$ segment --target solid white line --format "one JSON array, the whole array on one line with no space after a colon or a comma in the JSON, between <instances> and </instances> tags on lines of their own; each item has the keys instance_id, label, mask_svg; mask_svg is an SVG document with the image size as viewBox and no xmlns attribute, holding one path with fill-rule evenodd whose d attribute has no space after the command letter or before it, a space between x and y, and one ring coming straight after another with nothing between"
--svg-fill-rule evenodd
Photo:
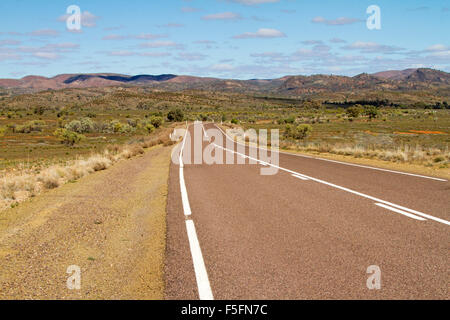
<instances>
[{"instance_id":1,"label":"solid white line","mask_svg":"<svg viewBox=\"0 0 450 320\"><path fill-rule=\"evenodd\" d=\"M348 188L344 187L331 183L303 174L296 172L292 170L280 167L269 163L269 165L283 171L296 175L300 175L317 182L348 192L377 202L383 203L387 205L395 207L402 210L408 211L417 215L439 222L450 226L450 222L418 211L401 206L387 201L358 192ZM220 146L214 143L214 145L224 150L238 154L238 152ZM260 163L263 161L247 156L248 158Z\"/></svg>"},{"instance_id":2,"label":"solid white line","mask_svg":"<svg viewBox=\"0 0 450 320\"><path fill-rule=\"evenodd\" d=\"M202 254L196 231L194 223L192 220L186 220L186 226L190 249L194 267L199 296L200 300L214 300ZM183 208L185 216L189 216L192 214L188 198L187 191L185 184L183 168L184 167L182 158L185 142L189 127L187 123L186 133L185 134L180 152L179 162L180 166L179 177Z\"/></svg>"},{"instance_id":3,"label":"solid white line","mask_svg":"<svg viewBox=\"0 0 450 320\"><path fill-rule=\"evenodd\" d=\"M444 179L433 177L410 173L380 168L363 165L356 164L350 163L334 160L317 157L307 156L308 155L297 154L276 150L265 148L252 146L240 143L241 142L234 141L219 127L216 126L228 139L238 144L250 147L262 149L278 153L294 156L312 159L331 162L340 164L345 165L359 167L374 170L411 176L428 179L445 182L448 180Z\"/></svg>"},{"instance_id":4,"label":"solid white line","mask_svg":"<svg viewBox=\"0 0 450 320\"><path fill-rule=\"evenodd\" d=\"M184 176L183 167L180 166L179 173L180 187L182 199L182 203L185 216L189 216L192 214L189 202L186 188L185 183Z\"/></svg>"},{"instance_id":5,"label":"solid white line","mask_svg":"<svg viewBox=\"0 0 450 320\"><path fill-rule=\"evenodd\" d=\"M292 174L293 177L306 181L309 180L309 179L301 175L296 174Z\"/></svg>"},{"instance_id":6,"label":"solid white line","mask_svg":"<svg viewBox=\"0 0 450 320\"><path fill-rule=\"evenodd\" d=\"M191 211L190 205L189 203L187 191L184 178L184 166L182 156L183 158L183 152L185 144L186 137L187 135L188 129L187 127L180 152L179 161L180 168L179 169L180 190L181 191L182 203L185 216L190 216L192 212Z\"/></svg>"},{"instance_id":7,"label":"solid white line","mask_svg":"<svg viewBox=\"0 0 450 320\"><path fill-rule=\"evenodd\" d=\"M193 262L196 278L199 296L200 300L214 300L204 261L202 253L200 247L194 223L192 220L186 220L186 225Z\"/></svg>"},{"instance_id":8,"label":"solid white line","mask_svg":"<svg viewBox=\"0 0 450 320\"><path fill-rule=\"evenodd\" d=\"M426 221L426 219L414 215L406 212L389 206L379 203L375 203L375 205L376 205L383 208L390 210L394 212L399 213L408 217L418 220L422 221Z\"/></svg>"}]
</instances>

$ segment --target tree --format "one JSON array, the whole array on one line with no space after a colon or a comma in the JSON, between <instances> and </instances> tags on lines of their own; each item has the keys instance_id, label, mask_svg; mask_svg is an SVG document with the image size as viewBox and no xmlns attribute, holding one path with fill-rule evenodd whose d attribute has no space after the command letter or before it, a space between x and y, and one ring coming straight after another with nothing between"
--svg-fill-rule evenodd
<instances>
[{"instance_id":1,"label":"tree","mask_svg":"<svg viewBox=\"0 0 450 320\"><path fill-rule=\"evenodd\" d=\"M180 109L175 109L177 110L172 110L168 113L167 118L170 122L179 122L183 121L184 117L184 114L182 110Z\"/></svg>"}]
</instances>

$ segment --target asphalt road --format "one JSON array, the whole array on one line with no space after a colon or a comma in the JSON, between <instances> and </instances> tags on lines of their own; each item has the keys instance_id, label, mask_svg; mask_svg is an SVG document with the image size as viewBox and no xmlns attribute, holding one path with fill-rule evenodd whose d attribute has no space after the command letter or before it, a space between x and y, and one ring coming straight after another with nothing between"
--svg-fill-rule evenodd
<instances>
[{"instance_id":1,"label":"asphalt road","mask_svg":"<svg viewBox=\"0 0 450 320\"><path fill-rule=\"evenodd\" d=\"M184 165L171 164L168 199L165 295L166 299L402 299L449 299L450 183L446 181L350 165L317 159L280 153L277 175L260 175L261 164L237 164L188 164L189 149L194 154L192 146L187 142L183 147ZM380 289L369 289L366 283L371 274L367 273L368 266L378 266L380 271ZM234 154L225 142L227 138L223 134L212 147L217 152ZM189 132L193 136L195 127L203 133L202 124L189 125ZM218 128L213 124L204 124L204 129ZM210 142L203 141L202 148L211 148ZM244 154L249 155L251 150L246 146Z\"/></svg>"}]
</instances>

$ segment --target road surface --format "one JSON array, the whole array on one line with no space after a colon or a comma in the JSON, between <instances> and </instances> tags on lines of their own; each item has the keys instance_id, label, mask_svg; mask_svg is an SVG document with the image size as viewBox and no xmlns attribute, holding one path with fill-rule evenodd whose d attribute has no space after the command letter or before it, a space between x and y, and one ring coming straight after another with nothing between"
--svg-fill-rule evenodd
<instances>
[{"instance_id":1,"label":"road surface","mask_svg":"<svg viewBox=\"0 0 450 320\"><path fill-rule=\"evenodd\" d=\"M424 299L449 299L450 183L442 179L411 175L301 156L279 153L279 163L271 166L279 169L276 175L260 175L263 163L247 164L191 164L185 159L182 165L171 163L167 213L167 239L165 273L165 299ZM236 144L230 149L226 144L227 137L223 134L213 145L215 152L236 155ZM369 266L378 266L380 273L380 289L368 289ZM189 126L189 133L193 137L195 128L205 134L216 125L196 123ZM184 154L195 153L186 139L180 144ZM211 147L209 141L203 141L202 148ZM250 155L250 149L246 146L245 155Z\"/></svg>"}]
</instances>

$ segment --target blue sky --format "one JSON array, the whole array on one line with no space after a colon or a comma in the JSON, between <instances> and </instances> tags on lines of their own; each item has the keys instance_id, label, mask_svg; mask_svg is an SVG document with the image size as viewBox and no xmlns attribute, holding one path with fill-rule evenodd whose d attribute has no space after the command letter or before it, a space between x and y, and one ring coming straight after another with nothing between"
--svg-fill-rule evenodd
<instances>
[{"instance_id":1,"label":"blue sky","mask_svg":"<svg viewBox=\"0 0 450 320\"><path fill-rule=\"evenodd\" d=\"M354 75L360 73L414 67L432 67L450 72L450 1L336 0L309 1L305 0L136 0L121 1L85 0L59 1L49 0L1 0L0 5L0 78L20 78L27 75L53 76L64 73L88 73L105 72L129 74L159 74L168 73L241 79L272 78L294 74L331 74ZM82 28L78 33L66 29L66 8L71 5L78 5L82 12ZM369 30L366 25L367 16L366 10L372 4L381 8L381 30Z\"/></svg>"}]
</instances>

